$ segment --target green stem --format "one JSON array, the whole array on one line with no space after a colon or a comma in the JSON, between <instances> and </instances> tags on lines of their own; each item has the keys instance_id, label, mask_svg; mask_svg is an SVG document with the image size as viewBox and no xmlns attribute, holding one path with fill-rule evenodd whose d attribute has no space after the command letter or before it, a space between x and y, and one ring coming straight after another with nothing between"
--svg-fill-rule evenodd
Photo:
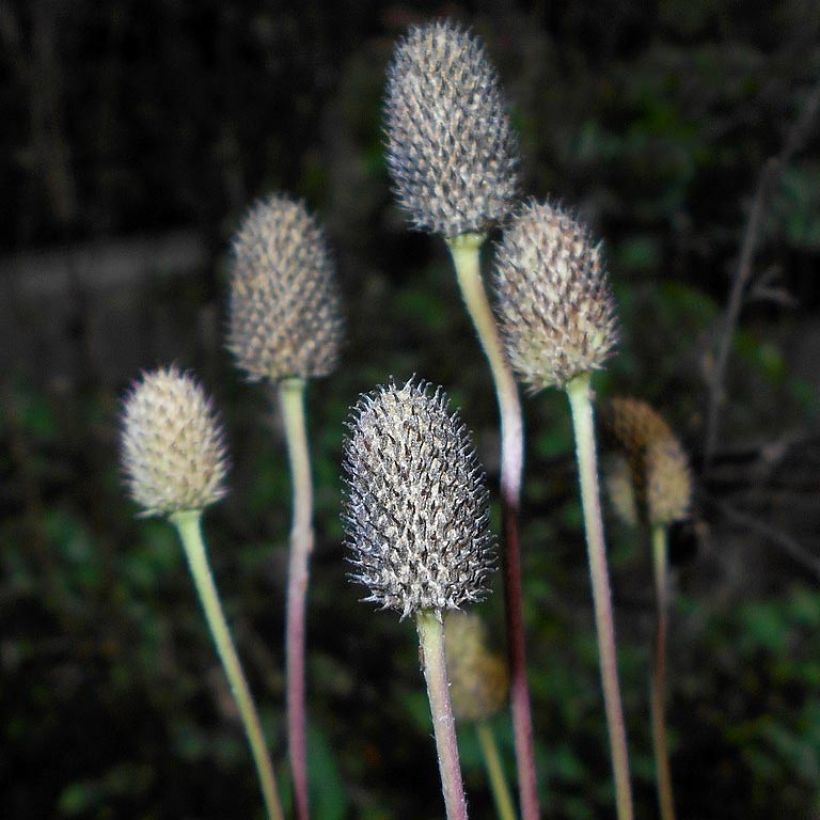
<instances>
[{"instance_id":1,"label":"green stem","mask_svg":"<svg viewBox=\"0 0 820 820\"><path fill-rule=\"evenodd\" d=\"M663 525L655 525L652 529L652 545L657 607L657 625L651 693L652 726L657 776L657 787L660 812L662 820L675 820L673 789L670 769L666 728L665 702L666 678L666 643L668 616L668 587L667 528Z\"/></svg>"},{"instance_id":2,"label":"green stem","mask_svg":"<svg viewBox=\"0 0 820 820\"><path fill-rule=\"evenodd\" d=\"M611 757L615 780L617 812L619 820L632 820L633 815L626 733L618 677L614 623L601 509L596 447L589 373L578 376L568 383L566 389L571 406L582 500L600 658L600 667L609 735Z\"/></svg>"},{"instance_id":3,"label":"green stem","mask_svg":"<svg viewBox=\"0 0 820 820\"><path fill-rule=\"evenodd\" d=\"M306 755L305 655L306 635L306 602L309 579L309 558L313 548L312 509L312 489L309 451L305 415L305 381L300 378L283 379L279 386L279 397L284 422L293 491L293 513L290 543L286 613L286 679L288 736L289 754L293 779L297 817L301 820L309 818L308 786L308 773Z\"/></svg>"},{"instance_id":4,"label":"green stem","mask_svg":"<svg viewBox=\"0 0 820 820\"><path fill-rule=\"evenodd\" d=\"M428 609L416 613L416 622L420 645L422 666L426 682L435 736L447 820L467 820L467 812L461 774L455 725L449 693L449 684L446 667L442 622L440 613Z\"/></svg>"},{"instance_id":5,"label":"green stem","mask_svg":"<svg viewBox=\"0 0 820 820\"><path fill-rule=\"evenodd\" d=\"M494 316L483 283L480 266L480 249L486 237L482 234L466 234L447 240L463 297L489 363L499 406L501 433L501 495L504 538L504 583L507 634L507 646L510 670L510 699L512 711L521 809L524 820L538 820L540 813L538 800L532 717L527 672L523 611L523 599L519 529L518 525L524 454L523 421L517 386L506 356Z\"/></svg>"},{"instance_id":6,"label":"green stem","mask_svg":"<svg viewBox=\"0 0 820 820\"><path fill-rule=\"evenodd\" d=\"M487 721L481 721L476 724L476 728L497 810L497 814L500 820L515 820L515 810L498 749L492 729Z\"/></svg>"},{"instance_id":7,"label":"green stem","mask_svg":"<svg viewBox=\"0 0 820 820\"><path fill-rule=\"evenodd\" d=\"M272 764L267 750L258 715L228 628L211 572L201 529L201 510L179 512L171 516L170 520L177 528L212 636L243 722L257 771L268 815L271 820L284 820L278 796Z\"/></svg>"}]
</instances>

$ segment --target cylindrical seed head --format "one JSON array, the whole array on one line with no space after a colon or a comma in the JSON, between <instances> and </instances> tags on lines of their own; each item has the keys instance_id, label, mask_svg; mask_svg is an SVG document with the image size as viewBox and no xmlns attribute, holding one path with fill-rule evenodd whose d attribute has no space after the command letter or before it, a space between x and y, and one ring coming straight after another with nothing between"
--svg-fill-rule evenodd
<instances>
[{"instance_id":1,"label":"cylindrical seed head","mask_svg":"<svg viewBox=\"0 0 820 820\"><path fill-rule=\"evenodd\" d=\"M432 392L430 384L412 379L401 387L391 384L361 397L351 414L344 454L347 489L343 518L354 571L350 577L371 590L366 600L400 611L403 617L421 610L456 609L465 602L481 600L488 591L488 579L495 565L494 540L489 528L488 492L484 473L478 461L470 437L458 414L450 411L446 395L440 387Z\"/></svg>"},{"instance_id":2,"label":"cylindrical seed head","mask_svg":"<svg viewBox=\"0 0 820 820\"><path fill-rule=\"evenodd\" d=\"M416 228L449 238L468 233L482 233L505 218L513 207L518 187L518 147L499 80L479 38L447 20L414 27L397 45L389 68L385 103L388 165L398 200Z\"/></svg>"},{"instance_id":3,"label":"cylindrical seed head","mask_svg":"<svg viewBox=\"0 0 820 820\"><path fill-rule=\"evenodd\" d=\"M228 347L236 357L239 366L253 379L311 378L328 375L336 366L343 329L339 292L333 262L323 230L301 202L277 193L254 203L233 241L234 259L230 282Z\"/></svg>"},{"instance_id":4,"label":"cylindrical seed head","mask_svg":"<svg viewBox=\"0 0 820 820\"><path fill-rule=\"evenodd\" d=\"M531 201L520 209L505 232L496 256L495 277L498 316L510 362L521 379L534 391L550 386L565 387L574 377L601 368L612 353L617 342L617 330L614 299L601 256L600 245L593 243L587 229L559 208L546 203Z\"/></svg>"},{"instance_id":5,"label":"cylindrical seed head","mask_svg":"<svg viewBox=\"0 0 820 820\"><path fill-rule=\"evenodd\" d=\"M487 719L501 709L506 701L509 685L507 666L503 658L489 650L486 643L486 628L478 615L464 612L449 612L445 619L445 644L451 700L456 719L462 721L477 721Z\"/></svg>"},{"instance_id":6,"label":"cylindrical seed head","mask_svg":"<svg viewBox=\"0 0 820 820\"><path fill-rule=\"evenodd\" d=\"M125 401L121 428L121 458L131 496L143 509L143 515L169 515L176 512L202 509L224 497L227 462L222 430L210 400L193 377L172 366L144 374L140 380L134 383Z\"/></svg>"},{"instance_id":7,"label":"cylindrical seed head","mask_svg":"<svg viewBox=\"0 0 820 820\"><path fill-rule=\"evenodd\" d=\"M632 506L640 519L651 525L666 525L686 517L691 503L692 480L687 457L679 441L665 420L647 402L627 397L618 397L610 400L600 413L604 443L614 451L612 462L616 475L610 474L607 480L616 510L627 523L634 524L635 516L623 502L626 492L622 485L628 475L632 487L634 500Z\"/></svg>"}]
</instances>

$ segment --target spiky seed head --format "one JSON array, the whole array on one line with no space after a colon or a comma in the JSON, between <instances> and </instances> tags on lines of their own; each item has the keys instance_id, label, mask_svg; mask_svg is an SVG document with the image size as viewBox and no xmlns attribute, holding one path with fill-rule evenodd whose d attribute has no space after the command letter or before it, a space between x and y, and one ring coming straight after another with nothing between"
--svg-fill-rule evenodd
<instances>
[{"instance_id":1,"label":"spiky seed head","mask_svg":"<svg viewBox=\"0 0 820 820\"><path fill-rule=\"evenodd\" d=\"M495 282L498 315L509 359L520 378L534 391L551 386L565 387L574 377L601 368L614 350L618 338L614 299L603 262L600 244L594 243L587 229L557 206L531 201L521 207L506 230L496 255Z\"/></svg>"},{"instance_id":2,"label":"spiky seed head","mask_svg":"<svg viewBox=\"0 0 820 820\"><path fill-rule=\"evenodd\" d=\"M691 503L692 479L687 457L681 444L665 420L645 401L628 397L617 397L610 400L602 410L601 419L604 442L614 453L610 466L607 482L615 509L627 523L634 524L636 517L651 525L666 525L686 517ZM627 477L632 489L633 500L631 512L623 484Z\"/></svg>"},{"instance_id":3,"label":"spiky seed head","mask_svg":"<svg viewBox=\"0 0 820 820\"><path fill-rule=\"evenodd\" d=\"M121 432L121 459L130 493L136 503L142 507L144 515L169 515L176 512L202 509L214 503L224 496L227 461L222 429L211 402L196 379L172 366L147 373L134 383L125 400Z\"/></svg>"},{"instance_id":4,"label":"spiky seed head","mask_svg":"<svg viewBox=\"0 0 820 820\"><path fill-rule=\"evenodd\" d=\"M449 238L468 233L480 233L504 220L513 207L518 188L518 143L510 122L507 103L495 71L479 38L448 20L415 27L397 44L388 72L385 107L387 144L387 162L398 201L417 229Z\"/></svg>"},{"instance_id":5,"label":"spiky seed head","mask_svg":"<svg viewBox=\"0 0 820 820\"><path fill-rule=\"evenodd\" d=\"M250 209L233 241L233 265L230 280L228 347L235 356L238 364L252 379L312 378L328 375L336 366L343 328L340 300L334 265L323 230L302 202L281 194L274 194L256 202Z\"/></svg>"},{"instance_id":6,"label":"spiky seed head","mask_svg":"<svg viewBox=\"0 0 820 820\"><path fill-rule=\"evenodd\" d=\"M413 378L400 387L392 383L361 397L348 419L349 434L343 451L347 488L343 518L353 571L350 578L370 589L366 600L400 611L403 617L421 610L443 611L483 598L488 591L488 580L495 563L494 539L489 528L488 489L469 434L456 412L451 412L444 390Z\"/></svg>"},{"instance_id":7,"label":"spiky seed head","mask_svg":"<svg viewBox=\"0 0 820 820\"><path fill-rule=\"evenodd\" d=\"M632 470L628 460L621 453L607 453L602 460L604 481L609 499L613 509L619 518L629 526L635 527L639 525L641 517L636 496Z\"/></svg>"},{"instance_id":8,"label":"spiky seed head","mask_svg":"<svg viewBox=\"0 0 820 820\"><path fill-rule=\"evenodd\" d=\"M487 646L486 629L478 615L464 612L449 612L444 620L445 645L451 700L456 719L462 721L475 721L487 719L501 709L506 701L509 684L507 666L503 658L489 650Z\"/></svg>"}]
</instances>

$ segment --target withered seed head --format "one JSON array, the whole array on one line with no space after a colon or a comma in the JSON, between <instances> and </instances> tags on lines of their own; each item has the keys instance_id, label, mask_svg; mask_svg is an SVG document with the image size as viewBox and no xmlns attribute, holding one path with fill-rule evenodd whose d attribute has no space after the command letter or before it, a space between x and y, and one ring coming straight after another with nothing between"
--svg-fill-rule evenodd
<instances>
[{"instance_id":1,"label":"withered seed head","mask_svg":"<svg viewBox=\"0 0 820 820\"><path fill-rule=\"evenodd\" d=\"M339 295L334 266L323 230L301 202L280 194L275 194L254 203L233 241L234 262L230 282L229 326L228 346L240 366L253 379L311 378L328 375L336 366L343 329Z\"/></svg>"},{"instance_id":2,"label":"withered seed head","mask_svg":"<svg viewBox=\"0 0 820 820\"><path fill-rule=\"evenodd\" d=\"M498 315L509 359L519 377L535 391L550 386L565 387L574 377L602 367L618 342L614 300L602 259L600 246L593 243L587 229L560 209L549 204L530 201L520 209L505 232L496 256L495 279Z\"/></svg>"},{"instance_id":3,"label":"withered seed head","mask_svg":"<svg viewBox=\"0 0 820 820\"><path fill-rule=\"evenodd\" d=\"M455 24L445 20L415 27L397 45L389 68L385 103L388 164L398 201L418 229L450 238L466 233L481 233L504 219L512 208L518 188L518 147L499 80L479 38Z\"/></svg>"},{"instance_id":4,"label":"withered seed head","mask_svg":"<svg viewBox=\"0 0 820 820\"><path fill-rule=\"evenodd\" d=\"M478 615L464 612L449 612L445 619L445 644L451 700L456 719L462 721L477 721L489 718L503 707L507 697L509 681L506 663L502 657L490 651L486 643L486 629Z\"/></svg>"},{"instance_id":5,"label":"withered seed head","mask_svg":"<svg viewBox=\"0 0 820 820\"><path fill-rule=\"evenodd\" d=\"M652 525L665 525L685 518L688 514L692 491L692 481L687 457L678 439L663 418L648 403L632 398L612 398L600 413L604 443L614 452L607 471L607 484L616 510L627 523L634 524L638 518ZM629 500L630 488L633 501Z\"/></svg>"},{"instance_id":6,"label":"withered seed head","mask_svg":"<svg viewBox=\"0 0 820 820\"><path fill-rule=\"evenodd\" d=\"M122 418L121 457L131 495L143 509L145 515L168 515L179 511L200 510L222 498L226 492L224 481L227 470L227 460L222 431L212 404L193 377L172 366L144 374L132 387L126 398Z\"/></svg>"},{"instance_id":7,"label":"withered seed head","mask_svg":"<svg viewBox=\"0 0 820 820\"><path fill-rule=\"evenodd\" d=\"M391 383L361 397L351 414L344 455L347 489L343 518L354 571L350 577L370 589L369 600L401 612L403 617L421 610L455 609L465 602L481 600L488 591L488 578L495 565L494 540L489 528L488 493L484 474L475 454L470 436L456 412L450 412L446 395L440 387L432 393L430 384L412 379L400 387Z\"/></svg>"}]
</instances>

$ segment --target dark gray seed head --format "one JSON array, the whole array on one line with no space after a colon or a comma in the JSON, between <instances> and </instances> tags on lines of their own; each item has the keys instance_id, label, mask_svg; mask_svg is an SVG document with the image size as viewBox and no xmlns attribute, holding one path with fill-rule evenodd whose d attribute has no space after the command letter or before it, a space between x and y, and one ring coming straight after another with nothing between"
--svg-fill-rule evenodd
<instances>
[{"instance_id":1,"label":"dark gray seed head","mask_svg":"<svg viewBox=\"0 0 820 820\"><path fill-rule=\"evenodd\" d=\"M229 330L228 346L240 366L252 379L297 377L308 378L328 375L336 366L343 328L339 294L334 266L323 230L301 202L278 193L254 203L233 241L234 260L230 283Z\"/></svg>"},{"instance_id":2,"label":"dark gray seed head","mask_svg":"<svg viewBox=\"0 0 820 820\"><path fill-rule=\"evenodd\" d=\"M509 359L520 378L535 391L550 386L563 387L576 376L602 367L618 343L614 299L601 256L601 246L593 243L587 229L559 208L531 201L521 208L506 230L497 252L495 266L495 282L498 315Z\"/></svg>"},{"instance_id":3,"label":"dark gray seed head","mask_svg":"<svg viewBox=\"0 0 820 820\"><path fill-rule=\"evenodd\" d=\"M471 33L446 20L415 27L397 45L389 68L385 103L388 165L398 201L418 229L450 238L466 233L481 233L503 220L511 210L517 194L519 161L517 140L511 126L507 104L495 71L480 40Z\"/></svg>"},{"instance_id":4,"label":"dark gray seed head","mask_svg":"<svg viewBox=\"0 0 820 820\"><path fill-rule=\"evenodd\" d=\"M440 387L433 391L430 384L412 379L400 387L392 383L361 397L351 414L344 455L347 489L343 516L353 569L350 578L371 590L366 600L400 611L403 617L421 610L455 609L467 602L480 600L488 593L488 579L495 565L495 542L489 528L488 492L485 477L474 450L470 436L457 413L450 411L446 395Z\"/></svg>"}]
</instances>

